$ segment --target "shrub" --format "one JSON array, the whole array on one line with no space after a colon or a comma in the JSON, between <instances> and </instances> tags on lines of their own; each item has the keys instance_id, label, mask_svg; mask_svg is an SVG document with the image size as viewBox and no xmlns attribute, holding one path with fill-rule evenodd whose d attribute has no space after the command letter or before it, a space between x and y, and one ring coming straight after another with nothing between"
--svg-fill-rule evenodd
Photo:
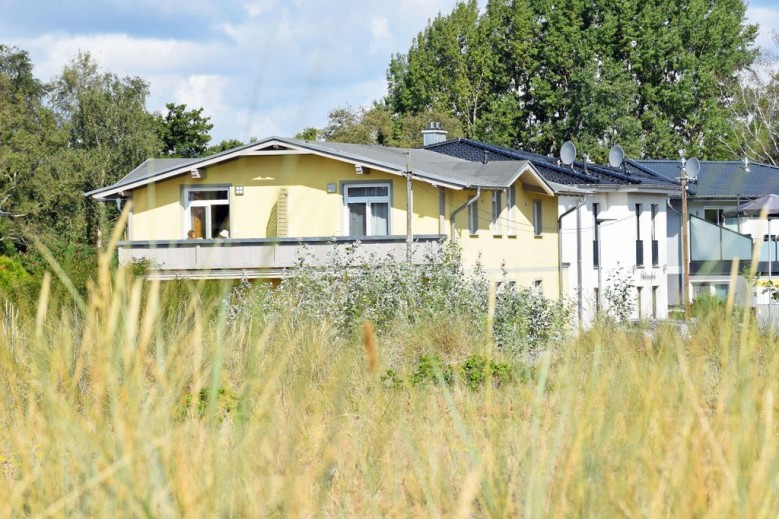
<instances>
[{"instance_id":1,"label":"shrub","mask_svg":"<svg viewBox=\"0 0 779 519\"><path fill-rule=\"evenodd\" d=\"M411 383L416 386L425 385L431 382L436 384L442 381L448 385L452 384L454 380L454 373L451 367L443 364L437 355L422 355L419 359L415 372L411 375Z\"/></svg>"},{"instance_id":2,"label":"shrub","mask_svg":"<svg viewBox=\"0 0 779 519\"><path fill-rule=\"evenodd\" d=\"M52 255L76 289L82 296L86 296L90 284L98 270L98 255L96 247L84 244L60 241L53 241L46 244ZM36 282L40 282L45 272L51 272L52 268L48 261L34 248L19 254L19 260L27 271L32 275ZM58 289L57 277L54 276L55 283L54 288Z\"/></svg>"},{"instance_id":3,"label":"shrub","mask_svg":"<svg viewBox=\"0 0 779 519\"><path fill-rule=\"evenodd\" d=\"M356 243L344 248L334 247L323 267L316 267L306 251L299 258L294 276L284 280L275 291L253 286L245 280L238 284L225 299L229 320L236 322L243 318L265 318L283 315L292 320L328 320L343 334L352 334L365 320L372 321L380 334L399 322L409 324L456 319L469 323L469 328L477 333L483 333L487 315L489 281L478 264L473 272L465 272L459 249L450 244L427 254L422 265L414 266L388 255L364 254ZM517 288L504 283L497 296L493 332L496 344L511 351L520 351L562 338L567 332L570 313L569 305L547 299L530 288Z\"/></svg>"},{"instance_id":4,"label":"shrub","mask_svg":"<svg viewBox=\"0 0 779 519\"><path fill-rule=\"evenodd\" d=\"M194 400L191 394L187 394L179 401L178 416L181 418L186 417L191 408L195 412L198 417L204 417L208 410L211 397L211 388L203 388L196 392ZM215 403L215 414L219 417L224 417L232 413L238 409L239 401L238 397L229 389L222 387L216 388Z\"/></svg>"},{"instance_id":5,"label":"shrub","mask_svg":"<svg viewBox=\"0 0 779 519\"><path fill-rule=\"evenodd\" d=\"M7 256L0 256L0 292L9 295L22 289L30 282L30 276L20 261Z\"/></svg>"}]
</instances>

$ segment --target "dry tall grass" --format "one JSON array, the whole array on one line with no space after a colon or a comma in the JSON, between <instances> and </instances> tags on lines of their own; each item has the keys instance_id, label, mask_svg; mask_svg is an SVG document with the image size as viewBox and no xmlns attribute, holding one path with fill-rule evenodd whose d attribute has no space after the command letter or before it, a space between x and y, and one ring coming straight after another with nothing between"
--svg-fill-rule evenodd
<instances>
[{"instance_id":1,"label":"dry tall grass","mask_svg":"<svg viewBox=\"0 0 779 519\"><path fill-rule=\"evenodd\" d=\"M654 334L605 328L586 333L574 342L539 354L527 369L530 376L500 387L472 391L463 384L389 387L379 377L389 367L402 371L414 353L403 349L426 343L425 333L459 342L456 323L423 324L409 337L379 337L366 348L361 337L339 341L327 323L226 323L223 315L193 297L179 314L168 313L159 284L132 281L122 273L111 275L104 260L97 285L83 308L49 302L46 282L36 316L3 307L0 341L0 516L212 516L655 517L776 517L779 513L779 460L776 416L779 364L775 339L761 335L750 323L734 323L721 314L698 324L684 340L674 329L661 329ZM478 351L520 364L491 351L486 340L447 352L447 359ZM378 355L376 374L369 368L371 355Z\"/></svg>"}]
</instances>

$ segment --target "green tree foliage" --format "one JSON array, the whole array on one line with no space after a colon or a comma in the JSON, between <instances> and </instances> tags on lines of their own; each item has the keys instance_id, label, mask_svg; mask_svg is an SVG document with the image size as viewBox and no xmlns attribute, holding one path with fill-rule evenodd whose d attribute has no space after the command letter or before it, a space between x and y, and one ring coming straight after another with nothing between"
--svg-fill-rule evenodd
<instances>
[{"instance_id":1,"label":"green tree foliage","mask_svg":"<svg viewBox=\"0 0 779 519\"><path fill-rule=\"evenodd\" d=\"M375 144L394 147L418 147L422 145L422 129L432 120L441 122L448 131L450 137L455 138L463 135L459 120L447 112L428 110L418 113L408 113L394 116L383 103L375 103L370 107L355 108L350 106L337 107L330 112L327 125L322 130L308 129L298 135L298 139L304 132L314 130L317 137L326 141L365 144Z\"/></svg>"},{"instance_id":2,"label":"green tree foliage","mask_svg":"<svg viewBox=\"0 0 779 519\"><path fill-rule=\"evenodd\" d=\"M16 247L23 247L32 233L41 236L65 230L67 221L61 217L52 219L52 214L59 209L68 214L67 206L74 202L77 208L81 200L80 193L65 193L60 187L69 184L70 179L62 176L57 167L56 155L65 142L65 134L58 128L54 115L44 104L45 87L32 75L32 65L26 52L16 48L0 45L0 215L0 240L6 240ZM77 200L73 200L71 194L76 196Z\"/></svg>"},{"instance_id":3,"label":"green tree foliage","mask_svg":"<svg viewBox=\"0 0 779 519\"><path fill-rule=\"evenodd\" d=\"M217 144L208 148L203 155L207 156L219 153L238 147L245 145L242 141L235 139L228 139L224 140Z\"/></svg>"},{"instance_id":4,"label":"green tree foliage","mask_svg":"<svg viewBox=\"0 0 779 519\"><path fill-rule=\"evenodd\" d=\"M121 77L109 72L101 72L97 64L88 53L80 53L64 69L62 73L51 85L51 102L63 130L67 132L67 146L60 151L58 168L72 177L71 189L78 194L111 184L128 173L144 160L158 155L162 145L155 132L155 118L144 108L150 89L147 82L138 77ZM88 198L83 200L84 235L80 238L92 243L108 232L116 212L114 208Z\"/></svg>"},{"instance_id":5,"label":"green tree foliage","mask_svg":"<svg viewBox=\"0 0 779 519\"><path fill-rule=\"evenodd\" d=\"M736 73L753 62L754 52L750 50L757 28L746 24L744 0L594 0L490 0L481 15L474 1L459 3L450 14L437 16L416 38L407 53L393 56L388 69L388 107L395 116L432 110L445 110L458 118L467 136L542 153L557 152L563 141L571 139L595 159L603 160L613 142L621 144L631 156L676 156L678 149L703 157L717 158L729 155L717 136L728 129L729 113L721 94L732 92L738 83Z\"/></svg>"},{"instance_id":6,"label":"green tree foliage","mask_svg":"<svg viewBox=\"0 0 779 519\"><path fill-rule=\"evenodd\" d=\"M297 139L309 141L314 141L318 140L319 132L318 128L312 127L307 127L295 135L296 140Z\"/></svg>"},{"instance_id":7,"label":"green tree foliage","mask_svg":"<svg viewBox=\"0 0 779 519\"><path fill-rule=\"evenodd\" d=\"M166 107L168 111L164 116L160 114L156 117L157 133L163 144L162 155L172 157L195 158L207 154L208 144L211 138L208 132L213 128L213 124L209 123L210 117L202 116L203 108L187 110L186 104L167 103Z\"/></svg>"},{"instance_id":8,"label":"green tree foliage","mask_svg":"<svg viewBox=\"0 0 779 519\"><path fill-rule=\"evenodd\" d=\"M408 54L393 55L388 74L389 92L388 103L392 110L398 114L434 111L452 114L459 120L467 136L473 137L477 134L476 124L488 100L486 95L490 85L493 58L486 35L485 24L479 17L479 10L476 0L470 0L466 3L458 3L450 15L437 17L417 36Z\"/></svg>"}]
</instances>

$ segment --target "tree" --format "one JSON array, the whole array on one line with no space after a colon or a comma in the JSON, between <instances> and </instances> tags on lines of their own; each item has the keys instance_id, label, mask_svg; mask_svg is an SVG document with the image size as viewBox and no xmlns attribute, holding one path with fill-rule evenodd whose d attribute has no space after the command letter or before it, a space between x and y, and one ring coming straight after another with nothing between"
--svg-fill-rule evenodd
<instances>
[{"instance_id":1,"label":"tree","mask_svg":"<svg viewBox=\"0 0 779 519\"><path fill-rule=\"evenodd\" d=\"M58 124L67 133L67 142L57 157L59 174L70 176L72 184L70 189L78 194L111 184L127 174L144 160L159 155L161 144L155 132L155 117L146 110L145 105L149 92L148 83L138 77L120 78L112 73L100 71L97 64L88 53L79 53L66 67L50 86L50 99L58 119ZM112 204L108 205L86 198L80 207L61 213L84 219L84 232L81 238L90 243L99 242L101 236L110 230L111 222L117 213Z\"/></svg>"},{"instance_id":2,"label":"tree","mask_svg":"<svg viewBox=\"0 0 779 519\"><path fill-rule=\"evenodd\" d=\"M314 141L318 140L319 130L313 127L307 127L295 135L295 139L310 141Z\"/></svg>"},{"instance_id":3,"label":"tree","mask_svg":"<svg viewBox=\"0 0 779 519\"><path fill-rule=\"evenodd\" d=\"M450 138L462 137L463 133L458 119L447 113L428 110L418 113L409 113L394 117L383 103L377 102L370 107L353 108L347 105L330 111L327 127L317 131L317 135L325 141L364 144L375 144L393 147L418 147L422 145L422 130L430 121L439 121L448 132Z\"/></svg>"},{"instance_id":4,"label":"tree","mask_svg":"<svg viewBox=\"0 0 779 519\"><path fill-rule=\"evenodd\" d=\"M202 117L203 108L186 111L186 104L167 103L166 107L168 111L165 115L158 114L156 118L157 124L157 134L163 145L162 155L172 157L195 158L204 155L207 149L207 145L211 138L208 132L213 128L213 124L209 123L211 117Z\"/></svg>"},{"instance_id":5,"label":"tree","mask_svg":"<svg viewBox=\"0 0 779 519\"><path fill-rule=\"evenodd\" d=\"M242 141L235 139L228 139L222 141L218 144L208 148L203 155L206 156L212 155L226 151L238 147L245 145Z\"/></svg>"},{"instance_id":6,"label":"tree","mask_svg":"<svg viewBox=\"0 0 779 519\"><path fill-rule=\"evenodd\" d=\"M394 131L391 115L383 106L377 104L369 108L365 107L356 109L348 105L331 110L328 116L328 124L318 134L323 140L333 142L345 142L361 144L374 144L391 145Z\"/></svg>"},{"instance_id":7,"label":"tree","mask_svg":"<svg viewBox=\"0 0 779 519\"><path fill-rule=\"evenodd\" d=\"M455 116L464 128L466 136L473 137L477 135L477 125L483 108L487 102L486 96L491 78L491 55L476 0L470 0L457 4L450 15L437 17L417 36L408 54L397 54L392 57L387 76L389 87L387 102L391 110L397 114L432 112L444 112Z\"/></svg>"},{"instance_id":8,"label":"tree","mask_svg":"<svg viewBox=\"0 0 779 519\"><path fill-rule=\"evenodd\" d=\"M24 248L31 234L45 237L67 228L67 220L62 218L52 218L51 214L55 207L74 202L72 193L63 188L68 185L69 179L60 177L55 168L55 158L57 151L64 143L65 134L58 129L53 113L43 105L45 90L43 85L32 73L32 65L26 52L17 48L0 45L0 214L0 240L8 240L16 248ZM80 202L80 193L75 193L76 202Z\"/></svg>"},{"instance_id":9,"label":"tree","mask_svg":"<svg viewBox=\"0 0 779 519\"><path fill-rule=\"evenodd\" d=\"M716 136L728 129L729 112L722 100L722 92L731 93L737 85L737 73L755 59L751 47L757 28L746 24L744 0L490 0L481 15L473 2L459 3L450 14L436 18L417 36L407 54L394 55L389 65L387 103L393 116L433 109L446 110L460 121L467 136L545 154L555 152L565 140L575 140L583 151L598 160L604 160L612 143L620 143L630 156L675 156L680 148L702 157L717 158L729 155Z\"/></svg>"},{"instance_id":10,"label":"tree","mask_svg":"<svg viewBox=\"0 0 779 519\"><path fill-rule=\"evenodd\" d=\"M775 71L776 60L762 55L757 65L743 72L739 86L731 95L725 97L726 105L731 112L732 124L728 126L729 131L720 135L721 142L734 157L744 158L779 166L779 73ZM779 35L775 35L774 42L779 48Z\"/></svg>"}]
</instances>

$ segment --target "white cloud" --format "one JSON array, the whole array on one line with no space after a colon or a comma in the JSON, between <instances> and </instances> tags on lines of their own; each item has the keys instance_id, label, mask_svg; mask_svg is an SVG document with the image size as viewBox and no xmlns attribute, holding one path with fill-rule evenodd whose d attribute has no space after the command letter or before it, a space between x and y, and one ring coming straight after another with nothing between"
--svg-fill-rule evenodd
<instances>
[{"instance_id":1,"label":"white cloud","mask_svg":"<svg viewBox=\"0 0 779 519\"><path fill-rule=\"evenodd\" d=\"M371 35L370 52L374 53L380 50L387 50L391 41L388 20L384 17L375 17L370 20Z\"/></svg>"},{"instance_id":2,"label":"white cloud","mask_svg":"<svg viewBox=\"0 0 779 519\"><path fill-rule=\"evenodd\" d=\"M217 75L191 75L184 81L180 82L179 86L175 89L174 98L180 103L184 103L191 107L205 107L204 112L208 115L217 114L224 110L225 106L224 99L225 90L228 88L229 82L227 78Z\"/></svg>"},{"instance_id":3,"label":"white cloud","mask_svg":"<svg viewBox=\"0 0 779 519\"><path fill-rule=\"evenodd\" d=\"M759 25L759 32L755 44L763 49L776 50L777 45L773 42L773 34L779 30L779 7L747 7L746 16L749 23Z\"/></svg>"},{"instance_id":4,"label":"white cloud","mask_svg":"<svg viewBox=\"0 0 779 519\"><path fill-rule=\"evenodd\" d=\"M204 44L170 39L138 38L123 34L69 35L50 35L21 41L18 45L30 52L39 77L46 80L58 74L69 61L80 51L88 51L103 68L121 75L149 75L173 69L183 69L196 66L204 60L213 59L219 54L219 46L214 44Z\"/></svg>"}]
</instances>

